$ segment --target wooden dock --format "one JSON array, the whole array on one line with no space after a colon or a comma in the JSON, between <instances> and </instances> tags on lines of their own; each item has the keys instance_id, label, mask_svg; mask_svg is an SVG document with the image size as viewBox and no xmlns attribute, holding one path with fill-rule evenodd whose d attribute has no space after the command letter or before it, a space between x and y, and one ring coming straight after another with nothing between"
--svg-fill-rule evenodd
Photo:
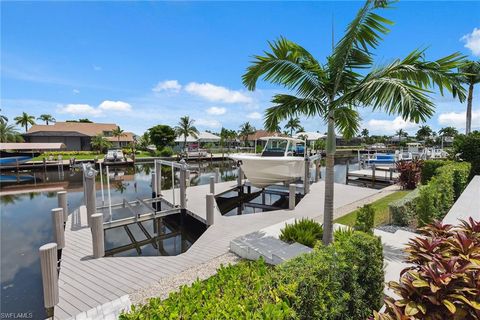
<instances>
[{"instance_id":1,"label":"wooden dock","mask_svg":"<svg viewBox=\"0 0 480 320\"><path fill-rule=\"evenodd\" d=\"M63 249L59 279L59 291L60 301L54 309L54 319L67 319L78 315L77 319L86 318L86 312L111 301L116 300L137 290L148 287L165 277L168 277L205 262L228 252L230 241L239 236L247 234L292 218L310 217L320 219L323 215L324 181L311 184L310 191L293 210L281 210L234 216L222 216L215 207L214 222L186 253L175 256L150 256L93 258L91 230L86 225L87 217L84 206L69 215L65 231L65 241L67 246ZM377 190L340 184L335 184L335 197L334 208L337 209L382 192ZM205 198L209 190L209 184L187 188L187 210L199 219L206 219L206 207ZM218 194L236 186L236 182L220 182L215 185L215 193ZM173 201L173 190L162 190L163 195L167 201Z\"/></svg>"}]
</instances>

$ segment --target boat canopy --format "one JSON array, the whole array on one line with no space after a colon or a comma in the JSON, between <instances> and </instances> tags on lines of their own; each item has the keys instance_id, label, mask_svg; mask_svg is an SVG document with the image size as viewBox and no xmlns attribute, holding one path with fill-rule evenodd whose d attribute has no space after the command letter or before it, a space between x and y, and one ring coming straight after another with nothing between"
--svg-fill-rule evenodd
<instances>
[{"instance_id":1,"label":"boat canopy","mask_svg":"<svg viewBox=\"0 0 480 320\"><path fill-rule=\"evenodd\" d=\"M0 150L12 150L16 151L21 150L37 151L52 150L58 150L65 149L66 145L63 143L0 143Z\"/></svg>"},{"instance_id":2,"label":"boat canopy","mask_svg":"<svg viewBox=\"0 0 480 320\"><path fill-rule=\"evenodd\" d=\"M274 136L270 137L263 137L258 140L285 140L297 143L305 143L305 140L304 140L293 138L287 137Z\"/></svg>"}]
</instances>

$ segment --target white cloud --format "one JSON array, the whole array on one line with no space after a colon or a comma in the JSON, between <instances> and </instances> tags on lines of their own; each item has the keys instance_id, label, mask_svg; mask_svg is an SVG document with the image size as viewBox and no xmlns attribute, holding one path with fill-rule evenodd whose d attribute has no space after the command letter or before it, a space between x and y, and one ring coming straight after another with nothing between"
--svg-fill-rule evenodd
<instances>
[{"instance_id":1,"label":"white cloud","mask_svg":"<svg viewBox=\"0 0 480 320\"><path fill-rule=\"evenodd\" d=\"M382 120L372 119L367 122L367 128L372 132L387 134L394 134L396 130L402 129L407 130L415 128L419 125L417 124L403 120L400 116L399 116L392 120Z\"/></svg>"},{"instance_id":2,"label":"white cloud","mask_svg":"<svg viewBox=\"0 0 480 320\"><path fill-rule=\"evenodd\" d=\"M465 128L466 124L466 112L449 112L447 113L443 113L439 115L438 119L438 123L442 125L453 126L459 128ZM480 110L472 110L472 128L480 128Z\"/></svg>"},{"instance_id":3,"label":"white cloud","mask_svg":"<svg viewBox=\"0 0 480 320\"><path fill-rule=\"evenodd\" d=\"M67 104L67 105L63 107L58 111L61 113L66 113L74 115L85 115L96 116L100 115L102 111L91 106L87 104Z\"/></svg>"},{"instance_id":4,"label":"white cloud","mask_svg":"<svg viewBox=\"0 0 480 320\"><path fill-rule=\"evenodd\" d=\"M480 56L480 29L474 28L472 32L463 36L461 39L465 42L465 47L471 50L474 56Z\"/></svg>"},{"instance_id":5,"label":"white cloud","mask_svg":"<svg viewBox=\"0 0 480 320\"><path fill-rule=\"evenodd\" d=\"M251 97L248 96L239 91L231 90L224 87L218 86L208 83L201 83L191 82L184 88L188 93L202 97L210 101L229 103L251 103L252 101Z\"/></svg>"},{"instance_id":6,"label":"white cloud","mask_svg":"<svg viewBox=\"0 0 480 320\"><path fill-rule=\"evenodd\" d=\"M206 110L208 114L215 115L221 115L225 114L227 110L223 107L211 107Z\"/></svg>"},{"instance_id":7,"label":"white cloud","mask_svg":"<svg viewBox=\"0 0 480 320\"><path fill-rule=\"evenodd\" d=\"M152 91L157 92L165 91L169 91L178 92L182 87L177 80L168 80L159 82L158 83L153 89L152 87Z\"/></svg>"},{"instance_id":8,"label":"white cloud","mask_svg":"<svg viewBox=\"0 0 480 320\"><path fill-rule=\"evenodd\" d=\"M77 89L73 89L72 92L75 94L79 94L80 92L81 91Z\"/></svg>"},{"instance_id":9,"label":"white cloud","mask_svg":"<svg viewBox=\"0 0 480 320\"><path fill-rule=\"evenodd\" d=\"M262 114L258 112L251 112L253 113L249 113L247 116L247 118L257 120L262 118Z\"/></svg>"},{"instance_id":10,"label":"white cloud","mask_svg":"<svg viewBox=\"0 0 480 320\"><path fill-rule=\"evenodd\" d=\"M104 100L97 108L103 111L115 111L126 112L131 111L132 108L131 105L125 102L121 101L114 101Z\"/></svg>"},{"instance_id":11,"label":"white cloud","mask_svg":"<svg viewBox=\"0 0 480 320\"><path fill-rule=\"evenodd\" d=\"M197 125L212 128L219 128L222 126L220 122L216 120L212 119L198 119L195 121L195 125Z\"/></svg>"}]
</instances>

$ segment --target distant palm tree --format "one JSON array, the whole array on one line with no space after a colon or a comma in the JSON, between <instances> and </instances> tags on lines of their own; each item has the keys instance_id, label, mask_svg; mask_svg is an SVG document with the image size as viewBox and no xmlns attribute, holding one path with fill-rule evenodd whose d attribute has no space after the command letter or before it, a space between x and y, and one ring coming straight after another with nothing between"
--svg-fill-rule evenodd
<instances>
[{"instance_id":1,"label":"distant palm tree","mask_svg":"<svg viewBox=\"0 0 480 320\"><path fill-rule=\"evenodd\" d=\"M288 122L286 123L285 128L286 129L290 131L290 136L294 135L293 134L293 131L301 128L300 119L298 118L292 118L294 117L290 118Z\"/></svg>"},{"instance_id":2,"label":"distant palm tree","mask_svg":"<svg viewBox=\"0 0 480 320\"><path fill-rule=\"evenodd\" d=\"M97 150L100 152L104 152L112 146L112 143L105 138L102 134L99 134L91 138L91 146L93 150Z\"/></svg>"},{"instance_id":3,"label":"distant palm tree","mask_svg":"<svg viewBox=\"0 0 480 320\"><path fill-rule=\"evenodd\" d=\"M361 134L361 136L365 139L367 139L369 136L369 130L367 128L363 128L365 129L362 129Z\"/></svg>"},{"instance_id":4,"label":"distant palm tree","mask_svg":"<svg viewBox=\"0 0 480 320\"><path fill-rule=\"evenodd\" d=\"M480 61L467 61L463 66L459 68L459 71L464 74L462 77L462 82L468 85L467 111L466 112L466 134L469 134L471 132L472 110L473 93L474 89L474 85L480 82Z\"/></svg>"},{"instance_id":5,"label":"distant palm tree","mask_svg":"<svg viewBox=\"0 0 480 320\"><path fill-rule=\"evenodd\" d=\"M454 136L458 135L458 130L454 127L448 126L450 127L445 127L440 129L438 132L438 134L442 137L456 137Z\"/></svg>"},{"instance_id":6,"label":"distant palm tree","mask_svg":"<svg viewBox=\"0 0 480 320\"><path fill-rule=\"evenodd\" d=\"M118 141L118 145L119 149L121 147L120 143L120 139L122 136L126 136L126 134L118 125L117 128L113 129L112 132L113 137L117 137Z\"/></svg>"},{"instance_id":7,"label":"distant palm tree","mask_svg":"<svg viewBox=\"0 0 480 320\"><path fill-rule=\"evenodd\" d=\"M396 137L397 135L399 139L399 143L401 142L402 138L403 137L407 137L408 135L408 134L405 130L401 129L397 130L395 134L396 134Z\"/></svg>"},{"instance_id":8,"label":"distant palm tree","mask_svg":"<svg viewBox=\"0 0 480 320\"><path fill-rule=\"evenodd\" d=\"M236 134L235 130L230 130L223 127L222 128L220 134L220 143L222 146L222 152L225 145L226 145L228 150L227 152L230 153L230 146L232 141L236 138Z\"/></svg>"},{"instance_id":9,"label":"distant palm tree","mask_svg":"<svg viewBox=\"0 0 480 320\"><path fill-rule=\"evenodd\" d=\"M420 140L425 140L431 136L432 136L433 132L433 130L427 125L421 125L419 129L416 134L417 139Z\"/></svg>"},{"instance_id":10,"label":"distant palm tree","mask_svg":"<svg viewBox=\"0 0 480 320\"><path fill-rule=\"evenodd\" d=\"M29 131L28 130L28 125L34 125L35 123L35 117L27 114L26 112L23 112L21 116L18 116L13 119L15 120L17 125L19 125L23 127L25 127L25 132Z\"/></svg>"},{"instance_id":11,"label":"distant palm tree","mask_svg":"<svg viewBox=\"0 0 480 320\"><path fill-rule=\"evenodd\" d=\"M452 69L462 64L464 59L458 52L435 61L426 61L424 50L415 50L403 59L396 59L384 66L375 66L373 51L379 44L392 22L380 16L376 11L390 6L390 1L381 1L367 0L349 25L345 33L332 49L332 53L323 64L304 48L297 44L284 38L269 43L271 49L263 55L257 55L243 76L243 83L250 90L255 90L257 81L263 79L291 90L293 94L276 94L272 100L273 106L266 110L265 119L266 127L288 118L302 114L311 117L315 117L328 124L324 206L323 243L328 244L332 241L333 233L334 177L334 159L336 148L336 128L340 131L344 137L350 138L358 131L360 124L359 107L369 106L375 111L382 110L390 114L400 114L404 120L417 122L424 121L433 115L435 106L426 89L436 86L450 91L462 100L465 98L465 91Z\"/></svg>"},{"instance_id":12,"label":"distant palm tree","mask_svg":"<svg viewBox=\"0 0 480 320\"><path fill-rule=\"evenodd\" d=\"M303 132L305 132L305 128L303 126L299 126L296 130L295 134L296 133L297 134Z\"/></svg>"},{"instance_id":13,"label":"distant palm tree","mask_svg":"<svg viewBox=\"0 0 480 320\"><path fill-rule=\"evenodd\" d=\"M0 122L0 142L23 142L23 138L13 125L9 125L5 122Z\"/></svg>"},{"instance_id":14,"label":"distant palm tree","mask_svg":"<svg viewBox=\"0 0 480 320\"><path fill-rule=\"evenodd\" d=\"M0 123L7 123L8 121L8 119L5 115L1 114L0 115ZM1 113L1 108L0 111Z\"/></svg>"},{"instance_id":15,"label":"distant palm tree","mask_svg":"<svg viewBox=\"0 0 480 320\"><path fill-rule=\"evenodd\" d=\"M245 148L247 146L248 136L255 133L256 131L256 129L247 121L241 125L239 132L239 136L243 139Z\"/></svg>"},{"instance_id":16,"label":"distant palm tree","mask_svg":"<svg viewBox=\"0 0 480 320\"><path fill-rule=\"evenodd\" d=\"M43 121L47 124L45 125L49 125L49 122L55 122L56 120L52 115L48 114L41 114L43 115L39 115L41 116L36 119L39 120Z\"/></svg>"},{"instance_id":17,"label":"distant palm tree","mask_svg":"<svg viewBox=\"0 0 480 320\"><path fill-rule=\"evenodd\" d=\"M197 129L193 124L194 124L195 120L189 118L189 116L185 116L180 118L180 120L175 128L175 133L179 136L183 135L184 140L183 143L183 148L186 149L186 145L188 136L191 136L197 139L199 132Z\"/></svg>"}]
</instances>

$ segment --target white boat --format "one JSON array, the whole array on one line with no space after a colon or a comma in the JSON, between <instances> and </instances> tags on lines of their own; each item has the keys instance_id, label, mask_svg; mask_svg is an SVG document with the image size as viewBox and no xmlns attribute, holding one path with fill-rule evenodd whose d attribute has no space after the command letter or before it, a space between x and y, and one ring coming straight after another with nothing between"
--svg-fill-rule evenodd
<instances>
[{"instance_id":1,"label":"white boat","mask_svg":"<svg viewBox=\"0 0 480 320\"><path fill-rule=\"evenodd\" d=\"M108 151L105 157L105 162L123 162L126 160L123 154L122 150L108 150Z\"/></svg>"},{"instance_id":2,"label":"white boat","mask_svg":"<svg viewBox=\"0 0 480 320\"><path fill-rule=\"evenodd\" d=\"M303 176L305 172L305 154L306 150L304 141L298 139L282 137L265 137L260 140L268 140L261 154L234 154L229 157L238 163L241 167L245 175L252 185L259 188L263 188L267 186L281 182L291 181Z\"/></svg>"}]
</instances>

